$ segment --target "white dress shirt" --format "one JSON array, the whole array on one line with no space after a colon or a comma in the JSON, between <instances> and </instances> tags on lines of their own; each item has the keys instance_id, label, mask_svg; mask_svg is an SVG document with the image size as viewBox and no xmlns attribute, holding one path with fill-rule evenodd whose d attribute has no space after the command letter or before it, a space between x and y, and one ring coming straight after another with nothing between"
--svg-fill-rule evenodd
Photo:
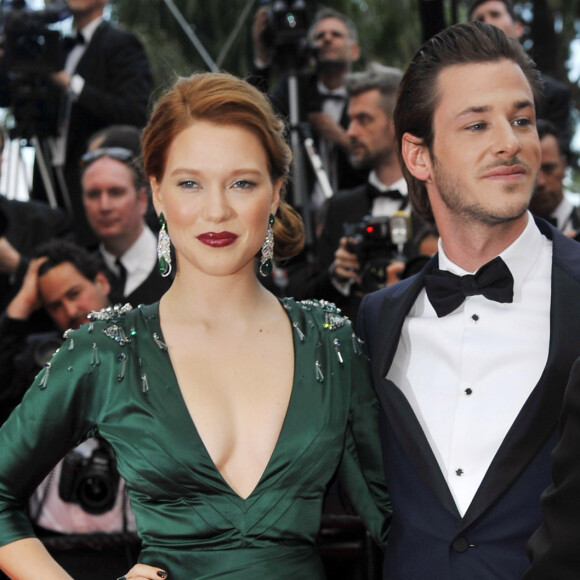
<instances>
[{"instance_id":1,"label":"white dress shirt","mask_svg":"<svg viewBox=\"0 0 580 580\"><path fill-rule=\"evenodd\" d=\"M150 228L145 226L140 236L134 243L119 259L126 270L127 275L124 292L124 296L128 296L142 284L149 276L157 264L156 238ZM100 250L107 267L118 276L119 272L116 263L117 257L107 251L101 243Z\"/></svg>"},{"instance_id":2,"label":"white dress shirt","mask_svg":"<svg viewBox=\"0 0 580 580\"><path fill-rule=\"evenodd\" d=\"M460 307L445 317L438 318L427 297L425 289L421 291L404 324L395 357L387 376L406 396L425 434L461 515L465 514L502 442L524 404L539 380L547 360L550 336L550 317L552 242L543 236L528 212L528 223L522 235L500 254L514 277L514 303L499 303L488 300L481 295L468 297ZM469 274L450 261L439 240L439 268L460 275Z\"/></svg>"}]
</instances>

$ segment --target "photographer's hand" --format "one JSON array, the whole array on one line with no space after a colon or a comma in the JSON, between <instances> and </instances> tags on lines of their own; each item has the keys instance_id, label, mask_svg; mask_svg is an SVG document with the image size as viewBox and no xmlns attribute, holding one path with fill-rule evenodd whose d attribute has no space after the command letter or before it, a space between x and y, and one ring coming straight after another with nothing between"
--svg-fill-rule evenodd
<instances>
[{"instance_id":1,"label":"photographer's hand","mask_svg":"<svg viewBox=\"0 0 580 580\"><path fill-rule=\"evenodd\" d=\"M350 141L344 128L334 121L332 117L326 113L320 112L310 112L308 115L308 122L311 126L314 132L321 137L335 143L343 149L347 152L350 146Z\"/></svg>"},{"instance_id":2,"label":"photographer's hand","mask_svg":"<svg viewBox=\"0 0 580 580\"><path fill-rule=\"evenodd\" d=\"M63 90L68 90L71 82L71 76L63 70L58 72L50 74L50 77L53 83Z\"/></svg>"},{"instance_id":3,"label":"photographer's hand","mask_svg":"<svg viewBox=\"0 0 580 580\"><path fill-rule=\"evenodd\" d=\"M0 237L0 273L9 274L14 274L17 270L20 263L21 257L20 253L10 244L6 237Z\"/></svg>"},{"instance_id":4,"label":"photographer's hand","mask_svg":"<svg viewBox=\"0 0 580 580\"><path fill-rule=\"evenodd\" d=\"M334 255L334 260L330 268L330 276L340 283L344 283L351 280L360 285L361 280L359 275L360 265L355 254L348 250L349 245L355 243L352 238L342 237L339 242L339 246Z\"/></svg>"},{"instance_id":5,"label":"photographer's hand","mask_svg":"<svg viewBox=\"0 0 580 580\"><path fill-rule=\"evenodd\" d=\"M30 317L32 313L39 309L42 305L39 294L38 287L38 269L48 258L42 257L31 260L25 277L19 291L6 308L6 313L9 318L21 320L26 320Z\"/></svg>"}]
</instances>

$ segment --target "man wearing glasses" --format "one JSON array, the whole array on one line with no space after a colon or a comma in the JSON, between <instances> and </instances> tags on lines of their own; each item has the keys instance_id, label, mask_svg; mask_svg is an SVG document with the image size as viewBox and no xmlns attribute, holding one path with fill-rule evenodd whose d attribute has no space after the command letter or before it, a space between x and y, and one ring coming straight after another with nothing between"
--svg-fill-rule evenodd
<instances>
[{"instance_id":1,"label":"man wearing glasses","mask_svg":"<svg viewBox=\"0 0 580 580\"><path fill-rule=\"evenodd\" d=\"M88 151L82 158L82 174L81 178L83 202L88 221L99 241L99 250L110 275L111 285L110 299L112 303L128 302L135 307L142 303L150 303L158 300L171 284L171 278L162 278L157 268L156 237L145 221L148 204L147 188L139 165L140 151L139 130L126 127L112 127L99 135L98 147Z\"/></svg>"}]
</instances>

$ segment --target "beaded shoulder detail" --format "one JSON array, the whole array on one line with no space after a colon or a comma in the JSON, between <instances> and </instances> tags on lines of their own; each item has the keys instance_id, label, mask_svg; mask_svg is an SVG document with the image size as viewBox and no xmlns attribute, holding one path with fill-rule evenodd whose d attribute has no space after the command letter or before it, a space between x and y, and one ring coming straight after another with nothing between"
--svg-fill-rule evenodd
<instances>
[{"instance_id":1,"label":"beaded shoulder detail","mask_svg":"<svg viewBox=\"0 0 580 580\"><path fill-rule=\"evenodd\" d=\"M341 310L333 303L325 300L311 299L306 299L295 303L307 312L314 312L319 311L323 317L323 328L332 331L341 328L350 322L349 318L341 314ZM288 310L292 309L291 303L285 300L284 306Z\"/></svg>"}]
</instances>

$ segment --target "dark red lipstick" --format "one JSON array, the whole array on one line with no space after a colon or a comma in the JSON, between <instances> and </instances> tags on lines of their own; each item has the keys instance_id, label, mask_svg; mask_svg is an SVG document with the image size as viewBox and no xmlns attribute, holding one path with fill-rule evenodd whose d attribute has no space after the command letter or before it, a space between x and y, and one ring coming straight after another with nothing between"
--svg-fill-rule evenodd
<instances>
[{"instance_id":1,"label":"dark red lipstick","mask_svg":"<svg viewBox=\"0 0 580 580\"><path fill-rule=\"evenodd\" d=\"M201 234L196 238L206 245L213 247L224 247L230 245L235 242L238 236L233 233L225 231L215 233L217 232L209 232Z\"/></svg>"}]
</instances>

